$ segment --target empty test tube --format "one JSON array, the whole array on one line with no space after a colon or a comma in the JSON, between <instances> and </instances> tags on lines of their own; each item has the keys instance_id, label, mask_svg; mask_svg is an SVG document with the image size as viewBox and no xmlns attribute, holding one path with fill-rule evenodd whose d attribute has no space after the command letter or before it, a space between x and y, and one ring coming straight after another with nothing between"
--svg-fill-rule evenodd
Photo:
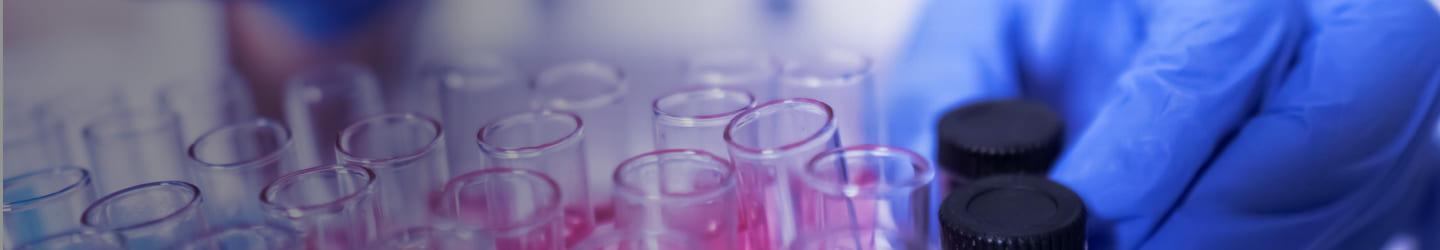
<instances>
[{"instance_id":1,"label":"empty test tube","mask_svg":"<svg viewBox=\"0 0 1440 250\"><path fill-rule=\"evenodd\" d=\"M27 118L19 117L5 117L4 122L3 154L4 176L9 177L57 166L71 165L70 156L60 121L53 117L45 116ZM6 112L5 116L11 116L11 112Z\"/></svg>"},{"instance_id":2,"label":"empty test tube","mask_svg":"<svg viewBox=\"0 0 1440 250\"><path fill-rule=\"evenodd\" d=\"M83 214L84 210L95 198L95 194L88 171L77 167L56 167L17 175L3 180L5 243L6 248L12 248L21 243L33 242L43 238L80 228L81 225L77 219Z\"/></svg>"},{"instance_id":3,"label":"empty test tube","mask_svg":"<svg viewBox=\"0 0 1440 250\"><path fill-rule=\"evenodd\" d=\"M86 89L75 95L69 95L47 100L34 107L27 116L44 124L59 125L51 128L58 131L68 154L67 161L59 165L74 164L83 166L91 162L84 131L85 127L96 120L107 116L122 117L127 114L138 113L152 113L162 109L153 99L135 98L131 96L142 96L131 92L140 90L121 88ZM7 139L9 136L9 129L7 128Z\"/></svg>"},{"instance_id":4,"label":"empty test tube","mask_svg":"<svg viewBox=\"0 0 1440 250\"><path fill-rule=\"evenodd\" d=\"M728 156L723 136L725 126L734 116L747 109L754 107L756 101L755 96L746 91L737 89L712 87L705 87L679 91L659 97L653 102L655 145L656 149L696 149L722 156Z\"/></svg>"},{"instance_id":5,"label":"empty test tube","mask_svg":"<svg viewBox=\"0 0 1440 250\"><path fill-rule=\"evenodd\" d=\"M323 165L285 174L264 188L260 195L262 206L272 219L281 223L286 227L298 230L301 234L300 240L303 249L358 249L377 235L375 206L372 187L376 179L376 174L366 167L351 165Z\"/></svg>"},{"instance_id":6,"label":"empty test tube","mask_svg":"<svg viewBox=\"0 0 1440 250\"><path fill-rule=\"evenodd\" d=\"M246 250L250 249L287 250L299 250L299 233L283 226L264 224L254 224L252 225L238 225L212 229L208 234L189 240L181 245L176 249L191 250Z\"/></svg>"},{"instance_id":7,"label":"empty test tube","mask_svg":"<svg viewBox=\"0 0 1440 250\"><path fill-rule=\"evenodd\" d=\"M567 218L562 213L562 192L556 182L544 174L536 171L506 168L487 168L459 176L447 183L443 197L440 214L446 218L480 230L481 234L493 237L494 249L521 250L557 250L567 248L567 234L565 226Z\"/></svg>"},{"instance_id":8,"label":"empty test tube","mask_svg":"<svg viewBox=\"0 0 1440 250\"><path fill-rule=\"evenodd\" d=\"M869 58L856 52L843 50L823 50L786 62L779 78L780 98L809 98L819 100L828 104L835 110L839 126L843 128L840 137L846 146L880 142L880 117L877 105L872 73L872 63Z\"/></svg>"},{"instance_id":9,"label":"empty test tube","mask_svg":"<svg viewBox=\"0 0 1440 250\"><path fill-rule=\"evenodd\" d=\"M124 245L129 249L162 249L173 248L187 240L201 235L205 230L207 225L199 207L202 202L201 191L195 186L189 183L180 181L162 181L142 184L127 188L108 195L92 203L85 211L80 220L87 227L118 232L124 240Z\"/></svg>"},{"instance_id":10,"label":"empty test tube","mask_svg":"<svg viewBox=\"0 0 1440 250\"><path fill-rule=\"evenodd\" d=\"M147 182L189 179L185 171L186 159L178 117L175 113L167 111L154 111L135 113L119 113L99 118L85 127L84 133L98 193L105 194Z\"/></svg>"},{"instance_id":11,"label":"empty test tube","mask_svg":"<svg viewBox=\"0 0 1440 250\"><path fill-rule=\"evenodd\" d=\"M684 66L686 81L691 84L739 89L752 93L760 100L769 100L776 97L776 78L779 72L779 62L773 56L761 52L745 50L717 50L701 53L693 56L685 61Z\"/></svg>"},{"instance_id":12,"label":"empty test tube","mask_svg":"<svg viewBox=\"0 0 1440 250\"><path fill-rule=\"evenodd\" d=\"M592 235L575 246L571 250L687 250L696 249L696 243L684 234L666 231L638 231L614 230Z\"/></svg>"},{"instance_id":13,"label":"empty test tube","mask_svg":"<svg viewBox=\"0 0 1440 250\"><path fill-rule=\"evenodd\" d=\"M160 100L163 106L179 114L185 142L192 142L206 132L225 125L247 121L257 117L254 101L247 86L236 76L229 76L221 79L208 81L186 81L174 83L161 89Z\"/></svg>"},{"instance_id":14,"label":"empty test tube","mask_svg":"<svg viewBox=\"0 0 1440 250\"><path fill-rule=\"evenodd\" d=\"M479 146L486 155L486 161L489 167L501 167L531 170L544 174L559 184L564 217L566 242L574 243L591 231L595 224L595 220L590 199L589 171L584 156L587 152L582 139L587 129L579 116L574 114L548 111L541 111L511 115L490 123L478 132L477 139Z\"/></svg>"},{"instance_id":15,"label":"empty test tube","mask_svg":"<svg viewBox=\"0 0 1440 250\"><path fill-rule=\"evenodd\" d=\"M266 119L257 119L250 121L226 125L203 134L188 147L189 166L188 170L197 185L205 192L206 202L203 209L210 224L220 226L239 224L254 224L263 222L266 218L256 197L264 187L284 173L285 169L297 169L292 137L289 130L278 122Z\"/></svg>"},{"instance_id":16,"label":"empty test tube","mask_svg":"<svg viewBox=\"0 0 1440 250\"><path fill-rule=\"evenodd\" d=\"M584 156L589 167L594 168L588 177L591 188L588 192L591 197L608 197L613 186L607 175L626 157L644 152L649 145L647 140L636 140L637 136L648 134L635 121L643 118L631 117L624 104L629 90L624 75L617 66L593 61L574 61L551 67L539 73L533 83L535 97L541 109L575 113L583 119L587 130L598 132L587 135L583 143L588 153ZM607 199L592 200L598 217L611 214Z\"/></svg>"},{"instance_id":17,"label":"empty test tube","mask_svg":"<svg viewBox=\"0 0 1440 250\"><path fill-rule=\"evenodd\" d=\"M803 167L811 157L821 152L839 147L835 117L831 108L824 103L813 99L797 98L771 101L739 114L727 125L724 135L732 162L738 171L740 178L741 221L740 226L742 247L748 249L778 249L795 236L792 203L787 184L787 169Z\"/></svg>"},{"instance_id":18,"label":"empty test tube","mask_svg":"<svg viewBox=\"0 0 1440 250\"><path fill-rule=\"evenodd\" d=\"M736 187L738 177L733 166L727 161L707 152L687 149L666 149L640 155L623 162L613 175L617 188L614 197L616 212L615 227L621 230L663 231L686 235L695 240L697 249L736 249L739 208L739 199Z\"/></svg>"},{"instance_id":19,"label":"empty test tube","mask_svg":"<svg viewBox=\"0 0 1440 250\"><path fill-rule=\"evenodd\" d=\"M440 99L441 114L445 127L452 132L447 134L447 148L460 151L448 154L450 167L453 173L462 173L478 169L483 166L481 154L475 153L475 147L471 144L471 136L486 123L507 115L529 110L531 103L530 91L524 76L510 61L496 56L482 57L463 63L446 65L427 71L425 75L426 81L438 85Z\"/></svg>"},{"instance_id":20,"label":"empty test tube","mask_svg":"<svg viewBox=\"0 0 1440 250\"><path fill-rule=\"evenodd\" d=\"M927 232L932 218L928 213L930 188L935 177L934 170L923 157L906 149L875 145L857 145L829 151L817 155L804 167L791 169L791 181L797 230L801 232L825 232L837 230L850 230L851 236L832 235L837 242L827 243L833 246L843 246L847 241L860 249L871 249L876 244L898 243L894 247L901 249L924 249L928 241Z\"/></svg>"},{"instance_id":21,"label":"empty test tube","mask_svg":"<svg viewBox=\"0 0 1440 250\"><path fill-rule=\"evenodd\" d=\"M494 240L488 233L475 228L451 223L438 223L433 225L412 228L390 234L369 245L369 249L380 250L497 250Z\"/></svg>"},{"instance_id":22,"label":"empty test tube","mask_svg":"<svg viewBox=\"0 0 1440 250\"><path fill-rule=\"evenodd\" d=\"M296 135L297 161L300 166L312 166L333 162L336 158L331 146L336 141L338 133L344 128L354 122L369 116L384 113L384 108L377 80L371 71L357 65L341 64L322 68L302 73L289 80L285 87L284 106L287 125Z\"/></svg>"},{"instance_id":23,"label":"empty test tube","mask_svg":"<svg viewBox=\"0 0 1440 250\"><path fill-rule=\"evenodd\" d=\"M364 166L375 172L378 178L375 187L381 233L386 233L417 226L428 225L432 205L448 177L448 171L443 129L438 120L418 113L394 113L375 116L358 121L342 131L335 149L342 163Z\"/></svg>"},{"instance_id":24,"label":"empty test tube","mask_svg":"<svg viewBox=\"0 0 1440 250\"><path fill-rule=\"evenodd\" d=\"M49 237L6 249L25 250L120 250L127 249L122 242L122 238L119 234L112 231L108 231L87 229L82 229Z\"/></svg>"}]
</instances>

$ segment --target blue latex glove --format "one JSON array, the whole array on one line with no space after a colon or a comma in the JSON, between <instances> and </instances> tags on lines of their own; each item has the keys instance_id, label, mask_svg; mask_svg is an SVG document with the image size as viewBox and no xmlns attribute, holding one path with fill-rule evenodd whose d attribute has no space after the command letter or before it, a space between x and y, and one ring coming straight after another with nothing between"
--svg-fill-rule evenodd
<instances>
[{"instance_id":1,"label":"blue latex glove","mask_svg":"<svg viewBox=\"0 0 1440 250\"><path fill-rule=\"evenodd\" d=\"M1423 0L1216 1L1210 0L1097 1L1019 0L942 0L929 3L906 55L901 59L887 95L893 142L931 152L934 122L947 108L981 99L1018 96L1048 102L1067 119L1067 150L1050 176L1080 193L1091 210L1090 241L1092 248L1207 249L1373 249L1416 217L1434 169L1415 159L1419 148L1431 148L1436 98L1440 90L1440 14Z\"/></svg>"}]
</instances>

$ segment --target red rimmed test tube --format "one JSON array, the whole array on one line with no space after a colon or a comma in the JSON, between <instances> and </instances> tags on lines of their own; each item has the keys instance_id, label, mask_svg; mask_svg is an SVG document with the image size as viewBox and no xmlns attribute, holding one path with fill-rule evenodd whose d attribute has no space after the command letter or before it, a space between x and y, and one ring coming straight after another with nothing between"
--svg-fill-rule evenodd
<instances>
[{"instance_id":1,"label":"red rimmed test tube","mask_svg":"<svg viewBox=\"0 0 1440 250\"><path fill-rule=\"evenodd\" d=\"M80 228L81 224L76 219L82 216L85 208L95 199L95 191L92 185L89 172L77 167L58 167L18 174L14 177L3 179L4 202L3 209L5 232L5 246L10 249L20 243L32 242L43 238Z\"/></svg>"},{"instance_id":2,"label":"red rimmed test tube","mask_svg":"<svg viewBox=\"0 0 1440 250\"><path fill-rule=\"evenodd\" d=\"M818 234L809 236L811 242L798 245L822 244L834 247L850 246L854 249L882 249L888 247L899 249L924 249L927 244L928 227L933 219L927 212L929 204L929 192L935 176L934 170L922 156L905 149L878 145L858 145L828 151L817 155L804 168L791 168L790 181L798 231ZM835 233L839 229L849 233Z\"/></svg>"},{"instance_id":3,"label":"red rimmed test tube","mask_svg":"<svg viewBox=\"0 0 1440 250\"><path fill-rule=\"evenodd\" d=\"M592 168L588 182L591 188L586 191L590 197L607 197L614 188L607 175L626 157L644 152L649 144L648 132L638 123L642 118L643 113L631 108L629 84L623 71L618 65L592 60L576 60L548 67L535 76L532 86L538 107L542 110L551 110L576 114L584 120L586 130L598 132L586 135L582 143L588 154L584 155L588 167ZM593 199L592 204L597 221L607 221L613 213L606 199Z\"/></svg>"},{"instance_id":4,"label":"red rimmed test tube","mask_svg":"<svg viewBox=\"0 0 1440 250\"><path fill-rule=\"evenodd\" d=\"M727 126L724 135L732 162L738 171L740 178L741 215L740 230L743 249L778 249L795 236L793 220L794 216L786 179L787 169L803 167L815 154L839 147L838 131L833 110L825 103L813 99L796 98L770 101L737 115Z\"/></svg>"},{"instance_id":5,"label":"red rimmed test tube","mask_svg":"<svg viewBox=\"0 0 1440 250\"><path fill-rule=\"evenodd\" d=\"M205 214L211 225L253 224L265 221L265 216L256 197L264 187L289 169L296 169L295 155L291 133L283 124L267 119L256 119L251 121L230 124L211 130L201 135L189 146L188 153L190 165L188 170L196 185L206 192Z\"/></svg>"},{"instance_id":6,"label":"red rimmed test tube","mask_svg":"<svg viewBox=\"0 0 1440 250\"><path fill-rule=\"evenodd\" d=\"M703 87L682 90L661 96L652 103L654 118L655 149L696 149L722 156L728 155L723 136L725 126L739 113L755 106L756 97L748 91L733 88Z\"/></svg>"},{"instance_id":7,"label":"red rimmed test tube","mask_svg":"<svg viewBox=\"0 0 1440 250\"><path fill-rule=\"evenodd\" d=\"M566 230L563 213L562 192L554 179L536 171L496 167L471 172L457 177L446 184L439 213L446 218L476 229L492 238L495 249L533 250L553 250L566 249L570 236L576 236L575 232Z\"/></svg>"},{"instance_id":8,"label":"red rimmed test tube","mask_svg":"<svg viewBox=\"0 0 1440 250\"><path fill-rule=\"evenodd\" d=\"M206 223L200 210L202 200L201 191L192 184L180 181L161 181L142 184L123 189L101 198L90 205L81 217L81 221L85 226L96 229L116 232L123 238L125 247L129 249L159 249L172 248L188 239L201 235L206 229Z\"/></svg>"},{"instance_id":9,"label":"red rimmed test tube","mask_svg":"<svg viewBox=\"0 0 1440 250\"><path fill-rule=\"evenodd\" d=\"M477 140L480 147L486 155L487 164L491 167L503 167L533 170L544 174L558 183L563 205L566 241L573 244L591 231L595 224L590 198L589 171L585 158L586 150L582 139L587 128L578 115L562 112L542 111L511 115L493 122L481 129L477 134Z\"/></svg>"},{"instance_id":10,"label":"red rimmed test tube","mask_svg":"<svg viewBox=\"0 0 1440 250\"><path fill-rule=\"evenodd\" d=\"M619 166L613 176L617 186L614 196L617 213L615 227L620 230L639 231L661 231L687 235L700 243L695 245L701 249L737 249L739 199L736 189L738 178L734 167L727 161L707 152L688 149L666 149L643 154L629 159Z\"/></svg>"},{"instance_id":11,"label":"red rimmed test tube","mask_svg":"<svg viewBox=\"0 0 1440 250\"><path fill-rule=\"evenodd\" d=\"M376 217L373 187L376 177L374 172L365 167L353 165L323 165L286 174L265 187L260 194L261 205L274 221L282 222L286 227L298 230L301 234L300 241L304 249L358 249L377 235Z\"/></svg>"},{"instance_id":12,"label":"red rimmed test tube","mask_svg":"<svg viewBox=\"0 0 1440 250\"><path fill-rule=\"evenodd\" d=\"M433 203L449 176L443 138L443 129L436 119L417 113L394 113L375 116L358 121L342 131L336 145L336 151L342 163L364 166L377 173L378 180L374 188L379 209L378 213L381 232L386 233L417 226L428 225Z\"/></svg>"}]
</instances>

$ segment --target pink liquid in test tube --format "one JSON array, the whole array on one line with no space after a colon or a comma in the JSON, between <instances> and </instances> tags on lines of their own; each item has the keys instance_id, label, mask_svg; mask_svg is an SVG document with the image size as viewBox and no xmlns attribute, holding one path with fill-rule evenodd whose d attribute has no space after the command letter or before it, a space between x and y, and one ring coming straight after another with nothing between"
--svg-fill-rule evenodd
<instances>
[{"instance_id":1,"label":"pink liquid in test tube","mask_svg":"<svg viewBox=\"0 0 1440 250\"><path fill-rule=\"evenodd\" d=\"M923 249L927 244L927 229L931 219L927 212L929 205L929 190L934 178L934 171L922 156L901 148L876 145L858 145L828 151L817 155L804 167L791 169L790 181L798 231L813 234L809 243L796 243L802 245L854 246L850 249ZM849 231L845 233L833 232L838 230Z\"/></svg>"},{"instance_id":2,"label":"pink liquid in test tube","mask_svg":"<svg viewBox=\"0 0 1440 250\"><path fill-rule=\"evenodd\" d=\"M796 98L771 101L739 114L727 125L724 135L733 162L740 175L740 194L741 208L740 225L742 249L778 249L794 238L796 232L793 221L795 217L786 177L787 169L803 167L811 157L821 152L838 147L840 143L833 110L825 103L812 99Z\"/></svg>"},{"instance_id":3,"label":"pink liquid in test tube","mask_svg":"<svg viewBox=\"0 0 1440 250\"><path fill-rule=\"evenodd\" d=\"M633 157L621 164L613 175L618 187L614 196L617 211L616 226L619 230L640 231L661 231L685 235L697 241L696 249L707 249L724 250L737 248L737 233L739 210L739 203L736 189L737 177L734 167L726 161L708 152L686 149L666 149L652 152Z\"/></svg>"},{"instance_id":4,"label":"pink liquid in test tube","mask_svg":"<svg viewBox=\"0 0 1440 250\"><path fill-rule=\"evenodd\" d=\"M477 140L480 147L485 154L488 167L501 167L531 170L544 174L558 183L558 190L562 197L561 202L563 208L566 243L573 244L587 235L594 228L595 220L589 195L589 172L582 139L585 129L584 124L579 116L571 113L544 111L516 114L502 118L483 127L477 134Z\"/></svg>"},{"instance_id":5,"label":"pink liquid in test tube","mask_svg":"<svg viewBox=\"0 0 1440 250\"><path fill-rule=\"evenodd\" d=\"M536 171L506 168L487 168L459 176L447 183L441 201L440 216L477 229L483 234L493 238L494 249L533 250L557 250L566 248L567 237L572 236L574 232L567 227L570 223L563 221L567 211L562 211L561 192L556 182L544 174Z\"/></svg>"}]
</instances>

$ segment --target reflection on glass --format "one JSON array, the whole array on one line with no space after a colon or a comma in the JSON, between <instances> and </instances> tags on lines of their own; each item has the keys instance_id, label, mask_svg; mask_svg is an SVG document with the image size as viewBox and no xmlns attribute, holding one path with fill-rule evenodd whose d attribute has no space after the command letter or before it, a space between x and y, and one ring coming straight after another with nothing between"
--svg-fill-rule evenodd
<instances>
[{"instance_id":1,"label":"reflection on glass","mask_svg":"<svg viewBox=\"0 0 1440 250\"><path fill-rule=\"evenodd\" d=\"M95 194L88 171L77 167L58 167L21 174L14 177L4 179L3 184L5 243L6 248L15 247L17 243L31 242L46 237L80 228L79 218L85 209L95 198Z\"/></svg>"},{"instance_id":2,"label":"reflection on glass","mask_svg":"<svg viewBox=\"0 0 1440 250\"><path fill-rule=\"evenodd\" d=\"M118 113L99 118L85 127L84 135L99 193L109 193L120 189L153 181L188 180L184 167L186 159L178 117L175 113L167 111L155 111L138 113Z\"/></svg>"},{"instance_id":3,"label":"reflection on glass","mask_svg":"<svg viewBox=\"0 0 1440 250\"><path fill-rule=\"evenodd\" d=\"M260 196L262 207L276 221L282 222L285 227L293 228L301 232L301 243L304 249L360 249L377 234L375 206L372 189L376 176L370 169L359 166L335 165L323 165L286 174L264 188Z\"/></svg>"},{"instance_id":4,"label":"reflection on glass","mask_svg":"<svg viewBox=\"0 0 1440 250\"><path fill-rule=\"evenodd\" d=\"M262 188L270 183L287 169L297 168L290 131L280 123L266 119L257 119L252 121L230 124L210 131L202 135L190 145L188 152L191 176L204 193L207 201L204 207L206 217L212 225L251 224L264 222L265 217L256 198Z\"/></svg>"},{"instance_id":5,"label":"reflection on glass","mask_svg":"<svg viewBox=\"0 0 1440 250\"><path fill-rule=\"evenodd\" d=\"M81 222L86 226L102 230L115 231L123 237L126 248L133 249L158 249L175 247L187 240L201 235L207 227L199 208L202 202L200 190L190 183L178 181L162 181L142 184L127 188L108 195L96 201L87 208L81 218Z\"/></svg>"}]
</instances>

